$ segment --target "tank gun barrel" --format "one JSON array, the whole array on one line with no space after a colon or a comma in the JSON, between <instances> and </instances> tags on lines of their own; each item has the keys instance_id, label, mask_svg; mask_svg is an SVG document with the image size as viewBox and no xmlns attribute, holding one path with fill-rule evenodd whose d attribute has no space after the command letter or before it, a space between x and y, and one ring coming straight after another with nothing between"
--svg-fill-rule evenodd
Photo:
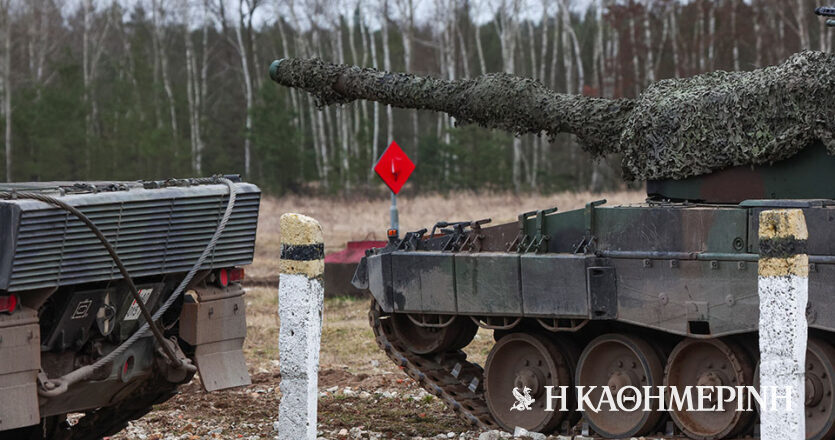
<instances>
[{"instance_id":1,"label":"tank gun barrel","mask_svg":"<svg viewBox=\"0 0 835 440\"><path fill-rule=\"evenodd\" d=\"M545 132L550 136L564 132L576 134L588 151L597 154L615 153L621 129L634 104L633 100L623 99L612 100L556 93L535 80L504 73L487 74L473 79L447 80L404 73L394 73L354 66L331 64L318 59L287 58L273 62L270 68L270 77L279 84L304 90L314 95L320 105L341 104L363 99L402 108L445 112L461 123L476 123L485 127L502 129L516 134Z\"/></svg>"},{"instance_id":2,"label":"tank gun barrel","mask_svg":"<svg viewBox=\"0 0 835 440\"><path fill-rule=\"evenodd\" d=\"M835 102L827 98L835 92L835 55L819 52L805 51L794 55L781 64L745 72L713 72L688 78L662 80L652 84L634 99L608 99L558 93L542 85L539 81L503 73L493 73L470 79L447 80L345 65L330 64L318 59L287 58L271 64L271 78L280 84L305 90L315 96L319 105L343 104L362 98L402 108L431 110L448 113L461 123L474 123L519 134L544 132L550 136L565 132L574 134L584 149L596 156L620 153L626 180L679 179L709 173L732 166L774 163L792 156L815 141L821 140L835 156L835 131L828 122L835 119Z\"/></svg>"}]
</instances>

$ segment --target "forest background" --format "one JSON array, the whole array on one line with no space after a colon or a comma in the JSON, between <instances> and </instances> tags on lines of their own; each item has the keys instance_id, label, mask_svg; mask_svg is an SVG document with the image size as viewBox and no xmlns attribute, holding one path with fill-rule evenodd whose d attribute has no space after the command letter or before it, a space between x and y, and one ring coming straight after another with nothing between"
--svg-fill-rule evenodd
<instances>
[{"instance_id":1,"label":"forest background","mask_svg":"<svg viewBox=\"0 0 835 440\"><path fill-rule=\"evenodd\" d=\"M469 190L558 192L623 188L617 156L593 162L568 134L553 139L532 135L519 137L471 126L456 127L446 115L396 109L363 101L319 111L309 96L271 83L266 70L272 60L286 56L319 57L331 61L454 79L501 71L534 78L556 91L606 97L634 97L651 82L717 70L747 70L779 62L800 49L832 50L834 33L813 15L814 0L117 0L0 0L0 116L2 177L5 181L118 179L125 180L239 173L271 194L384 194L370 167L392 139L397 141L418 165L409 186L413 193Z\"/></svg>"}]
</instances>

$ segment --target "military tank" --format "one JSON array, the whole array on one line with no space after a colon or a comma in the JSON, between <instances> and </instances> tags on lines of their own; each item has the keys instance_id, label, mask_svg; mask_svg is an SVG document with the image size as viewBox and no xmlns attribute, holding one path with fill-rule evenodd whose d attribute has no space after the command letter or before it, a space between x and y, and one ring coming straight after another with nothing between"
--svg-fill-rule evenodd
<instances>
[{"instance_id":1,"label":"military tank","mask_svg":"<svg viewBox=\"0 0 835 440\"><path fill-rule=\"evenodd\" d=\"M0 439L97 440L117 432L176 393L178 385L189 382L198 370L203 387L210 391L251 383L241 350L246 331L242 267L252 262L261 190L235 176L217 176L212 178L127 182L56 182L0 184L0 228L3 244L0 254Z\"/></svg>"},{"instance_id":2,"label":"military tank","mask_svg":"<svg viewBox=\"0 0 835 440\"><path fill-rule=\"evenodd\" d=\"M453 81L328 63L317 59L286 59L273 62L269 75L280 84L308 91L323 105L367 99L399 107L447 112L458 121L523 133L573 133L593 155L621 154L625 178L646 180L646 203L608 207L605 200L591 201L582 209L560 212L556 206L520 214L515 222L492 226L490 220L442 221L428 229L391 235L387 246L367 252L352 280L358 288L369 288L373 296L369 317L379 347L411 377L477 428L536 431L612 439L639 437L727 439L758 437L757 411L736 411L751 404L739 395L722 410L701 412L662 408L657 401L649 409L577 411L570 401L564 410L547 411L549 386L596 388L585 396L596 402L607 388L612 394L634 387L757 386L759 316L757 286L759 211L794 207L804 211L809 231L809 335L805 383L806 439L835 439L835 302L835 243L835 148L831 121L835 119L835 55L803 51L782 64L748 72L722 72L655 83L637 98L612 100L554 93L534 80L500 73ZM480 327L492 332L495 341L483 367L468 360L464 351ZM572 402L582 398L579 393L566 396Z\"/></svg>"}]
</instances>

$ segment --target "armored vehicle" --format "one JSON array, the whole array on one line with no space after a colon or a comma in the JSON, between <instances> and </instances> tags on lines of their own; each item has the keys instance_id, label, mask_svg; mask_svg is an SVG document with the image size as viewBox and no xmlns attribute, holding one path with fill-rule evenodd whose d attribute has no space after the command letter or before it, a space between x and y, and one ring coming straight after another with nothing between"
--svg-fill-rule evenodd
<instances>
[{"instance_id":1,"label":"armored vehicle","mask_svg":"<svg viewBox=\"0 0 835 440\"><path fill-rule=\"evenodd\" d=\"M199 370L202 386L211 391L250 383L241 348L246 332L242 266L252 261L261 190L233 176L211 178L129 182L60 182L0 184L0 230L3 245L0 251L0 438L7 440L51 439L96 440L117 432L171 396Z\"/></svg>"},{"instance_id":2,"label":"armored vehicle","mask_svg":"<svg viewBox=\"0 0 835 440\"><path fill-rule=\"evenodd\" d=\"M406 233L366 256L355 276L355 285L369 287L374 297L369 317L378 345L406 372L474 425L512 430L518 425L532 431L582 433L605 439L656 435L697 439L741 438L756 433L756 411L737 411L738 404L750 408L751 402L734 400L722 411L608 411L575 413L576 404L569 402L566 411L544 411L548 403L546 386L599 387L588 395L593 408L601 398L601 387L608 387L614 396L623 387L754 386L758 361L758 213L764 209L801 208L808 222L810 259L806 388L807 439L830 439L835 437L835 350L831 343L835 325L835 249L830 238L835 232L835 194L832 180L835 159L817 144L792 158L771 166L734 168L681 181L648 181L646 203L608 207L603 200L590 202L582 209L560 212L554 207L521 214L516 222L491 227L486 221L442 222L431 229ZM495 341L483 368L468 361L462 350L480 328L492 330ZM531 411L515 411L512 390L529 388L535 403Z\"/></svg>"},{"instance_id":3,"label":"armored vehicle","mask_svg":"<svg viewBox=\"0 0 835 440\"><path fill-rule=\"evenodd\" d=\"M282 59L271 64L270 75L279 84L306 90L323 106L367 99L398 107L442 111L463 122L520 133L573 133L593 155L621 154L625 178L646 181L646 203L609 207L604 200L591 201L582 209L560 212L557 206L520 214L515 222L493 226L488 220L442 221L430 228L399 235L393 230L387 246L369 252L358 267L353 282L374 295L369 317L378 345L404 371L473 425L615 439L657 435L665 438L726 439L758 436L757 412L744 392L716 411L692 411L655 400L630 412L609 406L578 412L574 400L602 401L602 397L649 387L756 387L758 360L758 214L765 209L802 208L809 229L809 335L805 382L807 439L835 439L835 301L835 142L831 123L835 116L835 55L807 51L793 56L783 64L749 72L717 72L686 79L657 81L636 99L605 99L555 93L536 81L500 73L453 81L328 63L315 59ZM463 351L480 328L492 331L495 341L483 367L469 361ZM554 399L547 387L568 387L565 409L547 410Z\"/></svg>"}]
</instances>

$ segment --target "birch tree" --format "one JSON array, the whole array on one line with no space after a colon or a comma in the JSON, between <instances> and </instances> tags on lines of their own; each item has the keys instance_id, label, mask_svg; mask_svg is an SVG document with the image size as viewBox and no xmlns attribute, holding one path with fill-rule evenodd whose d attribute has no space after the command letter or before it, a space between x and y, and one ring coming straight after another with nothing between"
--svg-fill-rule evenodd
<instances>
[{"instance_id":1,"label":"birch tree","mask_svg":"<svg viewBox=\"0 0 835 440\"><path fill-rule=\"evenodd\" d=\"M176 140L178 133L176 110L173 91L171 83L169 71L168 57L165 45L165 31L166 27L161 22L165 19L166 11L163 6L164 2L157 0L152 0L152 16L154 45L157 49L154 55L160 59L158 63L163 81L163 86L168 106L172 134L172 138ZM177 151L175 148L175 157Z\"/></svg>"},{"instance_id":2,"label":"birch tree","mask_svg":"<svg viewBox=\"0 0 835 440\"><path fill-rule=\"evenodd\" d=\"M373 163L378 159L378 152L380 125L379 103L375 101L372 104L373 121L372 122L373 126L372 131L372 153L371 157L372 163L369 167L368 174L370 178L373 174ZM372 67L376 69L379 68L376 45L376 39L373 32L368 32L369 43L371 56Z\"/></svg>"},{"instance_id":3,"label":"birch tree","mask_svg":"<svg viewBox=\"0 0 835 440\"><path fill-rule=\"evenodd\" d=\"M232 25L234 37L228 36L228 27L224 0L218 0L216 4L216 13L228 41L229 40L238 57L245 102L245 116L243 144L244 154L244 174L249 177L251 173L251 152L252 110L254 102L254 94L252 77L250 71L249 62L251 46L245 44L243 27L253 22L249 18L253 15L259 6L261 0L238 0L237 15Z\"/></svg>"},{"instance_id":4,"label":"birch tree","mask_svg":"<svg viewBox=\"0 0 835 440\"><path fill-rule=\"evenodd\" d=\"M654 4L653 0L645 0L643 6L644 12L643 16L644 42L644 52L646 55L646 59L644 65L644 86L655 81L655 65L653 51L653 45L654 45L652 29L652 11Z\"/></svg>"},{"instance_id":5,"label":"birch tree","mask_svg":"<svg viewBox=\"0 0 835 440\"><path fill-rule=\"evenodd\" d=\"M794 11L797 24L795 30L800 40L800 49L811 49L808 20L809 9L808 4L805 0L795 0Z\"/></svg>"},{"instance_id":6,"label":"birch tree","mask_svg":"<svg viewBox=\"0 0 835 440\"><path fill-rule=\"evenodd\" d=\"M411 72L415 71L413 64L413 49L415 37L415 7L414 0L397 0L398 11L401 18L400 28L403 32L403 46L404 66L407 71ZM412 138L411 142L415 152L415 162L417 163L419 159L418 151L419 133L419 124L418 113L415 111L409 111L410 117L412 133Z\"/></svg>"},{"instance_id":7,"label":"birch tree","mask_svg":"<svg viewBox=\"0 0 835 440\"><path fill-rule=\"evenodd\" d=\"M187 6L185 10L186 22L183 34L185 42L187 99L189 116L191 155L191 164L193 172L197 175L202 175L202 158L205 145L202 126L203 120L204 105L206 98L207 77L208 43L209 11L205 2L201 10L201 26L198 34L201 38L202 61L198 64L198 56L193 39L193 34L189 28L189 24L192 20L197 21L195 12Z\"/></svg>"},{"instance_id":8,"label":"birch tree","mask_svg":"<svg viewBox=\"0 0 835 440\"><path fill-rule=\"evenodd\" d=\"M84 176L89 178L91 171L92 141L91 137L95 129L94 124L98 117L98 107L94 93L93 82L96 77L99 63L104 47L103 43L109 32L111 24L112 14L105 13L105 23L101 31L96 35L93 29L93 16L94 12L92 0L83 0L82 68L84 92L85 114L85 145Z\"/></svg>"},{"instance_id":9,"label":"birch tree","mask_svg":"<svg viewBox=\"0 0 835 440\"><path fill-rule=\"evenodd\" d=\"M382 11L381 20L381 31L383 54L383 68L387 71L391 71L391 60L389 42L389 0L382 0L381 11ZM394 136L393 132L394 128L393 115L393 111L391 106L387 104L386 108L387 130L387 138L386 143L393 141Z\"/></svg>"},{"instance_id":10,"label":"birch tree","mask_svg":"<svg viewBox=\"0 0 835 440\"><path fill-rule=\"evenodd\" d=\"M0 0L0 24L2 24L3 51L2 56L2 86L3 96L2 109L4 116L4 123L5 127L4 134L5 170L6 182L11 182L13 177L12 170L13 166L12 143L12 100L13 88L11 80L11 34L12 0Z\"/></svg>"},{"instance_id":11,"label":"birch tree","mask_svg":"<svg viewBox=\"0 0 835 440\"><path fill-rule=\"evenodd\" d=\"M504 72L512 74L516 73L515 62L515 57L519 25L517 18L519 15L521 4L520 0L502 0L498 7L498 9L494 23L499 36ZM521 172L522 150L521 140L517 135L513 139L512 179L514 188L517 192L521 190Z\"/></svg>"}]
</instances>

